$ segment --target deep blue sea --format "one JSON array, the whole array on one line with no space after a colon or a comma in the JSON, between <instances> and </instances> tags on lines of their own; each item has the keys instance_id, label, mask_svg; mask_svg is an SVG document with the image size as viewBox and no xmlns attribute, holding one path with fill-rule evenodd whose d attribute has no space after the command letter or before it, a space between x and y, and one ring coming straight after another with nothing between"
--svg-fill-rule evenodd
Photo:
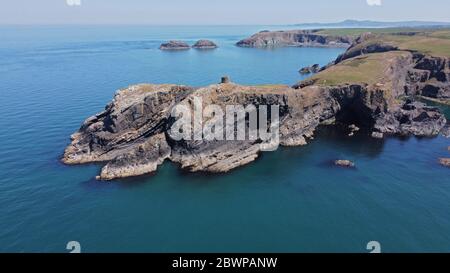
<instances>
[{"instance_id":1,"label":"deep blue sea","mask_svg":"<svg viewBox=\"0 0 450 273\"><path fill-rule=\"evenodd\" d=\"M137 83L170 83L200 86L216 83L225 74L239 84L294 83L302 79L297 71L304 66L316 63L323 65L334 59L344 49L304 48L282 48L270 50L237 48L234 43L251 34L264 29L283 29L287 27L245 26L181 27L132 26L2 26L0 30L0 252L67 252L66 245L68 241L79 241L83 252L365 252L368 241L380 241L383 252L450 252L450 170L436 164L439 157L450 157L450 139L389 138L382 141L370 139L363 135L349 138L335 130L323 129L307 147L283 148L276 152L264 153L257 162L223 175L186 174L167 161L154 175L106 183L94 180L102 165L66 166L59 161L70 135L78 129L84 119L100 111L112 98L115 90ZM221 48L211 51L161 52L158 48L159 44L170 39L180 39L190 43L204 38L214 40ZM338 158L352 159L358 165L355 170L333 168L328 162Z\"/></svg>"}]
</instances>

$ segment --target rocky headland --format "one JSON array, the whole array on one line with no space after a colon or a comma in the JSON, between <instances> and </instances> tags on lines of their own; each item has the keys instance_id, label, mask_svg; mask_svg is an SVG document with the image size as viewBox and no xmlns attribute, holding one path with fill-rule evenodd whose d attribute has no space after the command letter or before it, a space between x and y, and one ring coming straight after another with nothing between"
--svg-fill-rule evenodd
<instances>
[{"instance_id":1,"label":"rocky headland","mask_svg":"<svg viewBox=\"0 0 450 273\"><path fill-rule=\"evenodd\" d=\"M262 151L262 139L241 141L174 140L168 132L175 121L169 114L175 105L184 105L193 112L194 99L199 97L207 104L216 104L223 108L227 105L278 105L280 110L280 144L284 146L295 146L306 145L314 136L315 130L321 125L344 124L355 134L361 128L367 129L373 137L381 138L391 135L435 136L448 130L447 120L438 108L428 106L416 100L417 95L447 98L450 84L449 73L449 56L440 54L440 49L424 50L409 48L395 42L389 42L393 49L373 47L372 43L386 43L386 40L376 40L370 35L364 34L354 39L349 49L329 66L310 78L291 87L282 85L248 86L239 85L225 80L221 83L199 88L170 84L162 85L144 84L132 86L117 92L113 100L102 112L87 119L78 131L71 136L72 143L66 148L62 161L67 164L78 164L94 162L105 162L98 179L108 180L154 172L166 159L178 163L182 169L193 172L201 171L218 173L225 172L254 161ZM430 92L434 88L438 91Z\"/></svg>"},{"instance_id":2,"label":"rocky headland","mask_svg":"<svg viewBox=\"0 0 450 273\"><path fill-rule=\"evenodd\" d=\"M348 47L353 43L354 39L351 35L332 35L324 34L319 30L290 30L288 31L262 31L238 42L236 45L242 47L251 47L255 48L287 46L308 47Z\"/></svg>"}]
</instances>

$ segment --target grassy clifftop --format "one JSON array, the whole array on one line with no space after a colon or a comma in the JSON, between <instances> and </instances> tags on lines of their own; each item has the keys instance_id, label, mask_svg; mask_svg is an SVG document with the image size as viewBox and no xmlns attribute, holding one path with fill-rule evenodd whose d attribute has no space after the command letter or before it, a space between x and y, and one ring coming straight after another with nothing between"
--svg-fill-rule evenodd
<instances>
[{"instance_id":1,"label":"grassy clifftop","mask_svg":"<svg viewBox=\"0 0 450 273\"><path fill-rule=\"evenodd\" d=\"M346 60L325 70L318 74L317 74L310 78L316 84L330 86L345 84L358 83L375 84L381 82L386 75L386 71L392 66L392 62L397 58L402 56L406 57L407 52L403 51L391 51L393 52L381 53L376 53L364 55Z\"/></svg>"},{"instance_id":2,"label":"grassy clifftop","mask_svg":"<svg viewBox=\"0 0 450 273\"><path fill-rule=\"evenodd\" d=\"M376 34L372 38L365 41L361 46L366 46L371 43L380 43L389 44L398 48L401 50L407 50L416 51L430 55L444 57L450 57L450 29L447 28L443 29L428 29L406 28L391 28L371 29L358 28L354 29L327 29L318 31L317 34L334 36L345 35L355 37L355 38L364 33L369 33Z\"/></svg>"}]
</instances>

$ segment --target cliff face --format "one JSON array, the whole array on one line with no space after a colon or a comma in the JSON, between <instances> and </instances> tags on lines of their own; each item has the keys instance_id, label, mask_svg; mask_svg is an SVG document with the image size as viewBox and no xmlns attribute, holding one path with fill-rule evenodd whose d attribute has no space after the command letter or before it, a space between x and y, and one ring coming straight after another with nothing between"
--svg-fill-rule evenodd
<instances>
[{"instance_id":1,"label":"cliff face","mask_svg":"<svg viewBox=\"0 0 450 273\"><path fill-rule=\"evenodd\" d=\"M201 98L204 105L217 104L225 110L225 105L278 105L280 110L280 144L290 146L306 144L306 139L312 136L315 129L322 121L332 118L340 107L323 89L314 87L305 89L300 92L288 87L260 87L242 86L230 83L209 86L195 90L186 86L164 85L138 85L119 91L112 102L107 106L105 111L87 119L78 132L72 136L72 142L66 149L63 160L66 164L78 164L92 162L107 162L98 178L105 180L140 175L152 172L166 159L179 163L183 169L191 171L225 172L255 160L266 145L271 145L261 140L210 141L204 140L174 140L168 132L175 120L169 116L174 105L184 105L193 111L193 100Z\"/></svg>"},{"instance_id":2,"label":"cliff face","mask_svg":"<svg viewBox=\"0 0 450 273\"><path fill-rule=\"evenodd\" d=\"M419 95L427 97L446 100L450 99L450 58L429 56L419 53L414 54L415 64L414 68L410 69L409 74L407 79L408 83L406 91L408 95Z\"/></svg>"},{"instance_id":3,"label":"cliff face","mask_svg":"<svg viewBox=\"0 0 450 273\"><path fill-rule=\"evenodd\" d=\"M335 36L318 34L316 30L292 30L290 31L266 31L260 32L246 39L240 41L235 45L242 47L251 47L255 48L289 46L301 46L324 47L349 47L352 43L354 39L350 36Z\"/></svg>"},{"instance_id":4,"label":"cliff face","mask_svg":"<svg viewBox=\"0 0 450 273\"><path fill-rule=\"evenodd\" d=\"M260 139L252 140L177 140L172 137L169 131L175 120L169 116L174 105L184 105L194 113L194 99L202 98L204 106L214 104L220 106L225 113L225 105L279 105L280 127L280 144L286 146L306 145L309 139L313 137L315 129L321 124L329 124L337 122L365 126L382 133L424 135L436 135L445 126L446 120L436 109L412 102L397 102L380 87L362 84L343 85L330 87L314 85L298 89L286 87L264 87L242 86L230 83L195 89L186 86L166 85L138 85L119 91L104 112L86 120L78 132L72 136L72 142L66 149L63 160L66 164L76 164L101 161L106 164L98 178L104 180L140 175L152 172L167 159L180 164L181 168L190 171L225 172L254 161L269 143ZM204 116L203 122L209 121Z\"/></svg>"}]
</instances>

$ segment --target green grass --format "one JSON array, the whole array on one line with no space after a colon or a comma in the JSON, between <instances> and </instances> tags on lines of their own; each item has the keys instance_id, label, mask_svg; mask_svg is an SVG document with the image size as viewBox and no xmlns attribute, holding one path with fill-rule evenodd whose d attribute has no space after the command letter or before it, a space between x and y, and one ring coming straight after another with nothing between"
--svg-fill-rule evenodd
<instances>
[{"instance_id":1,"label":"green grass","mask_svg":"<svg viewBox=\"0 0 450 273\"><path fill-rule=\"evenodd\" d=\"M400 33L413 32L422 33L433 32L433 30L422 29L414 28L343 28L339 29L324 29L317 32L317 34L327 35L340 36L351 36L356 37L364 33L365 33L369 32L377 34L389 34Z\"/></svg>"},{"instance_id":2,"label":"green grass","mask_svg":"<svg viewBox=\"0 0 450 273\"><path fill-rule=\"evenodd\" d=\"M343 62L315 75L310 79L315 81L315 84L331 86L356 83L375 84L380 82L386 76L385 73L390 64L392 59L406 53L398 51L398 52L381 53L369 54L350 59Z\"/></svg>"},{"instance_id":3,"label":"green grass","mask_svg":"<svg viewBox=\"0 0 450 273\"><path fill-rule=\"evenodd\" d=\"M450 29L428 29L406 28L383 28L377 29L356 28L352 29L327 29L318 31L317 34L339 36L347 35L355 37L367 32L377 34L374 38L370 39L358 47L366 46L367 44L374 43L381 43L390 44L404 50L416 51L431 55L445 57L450 57ZM405 33L415 33L415 35L405 35Z\"/></svg>"}]
</instances>

